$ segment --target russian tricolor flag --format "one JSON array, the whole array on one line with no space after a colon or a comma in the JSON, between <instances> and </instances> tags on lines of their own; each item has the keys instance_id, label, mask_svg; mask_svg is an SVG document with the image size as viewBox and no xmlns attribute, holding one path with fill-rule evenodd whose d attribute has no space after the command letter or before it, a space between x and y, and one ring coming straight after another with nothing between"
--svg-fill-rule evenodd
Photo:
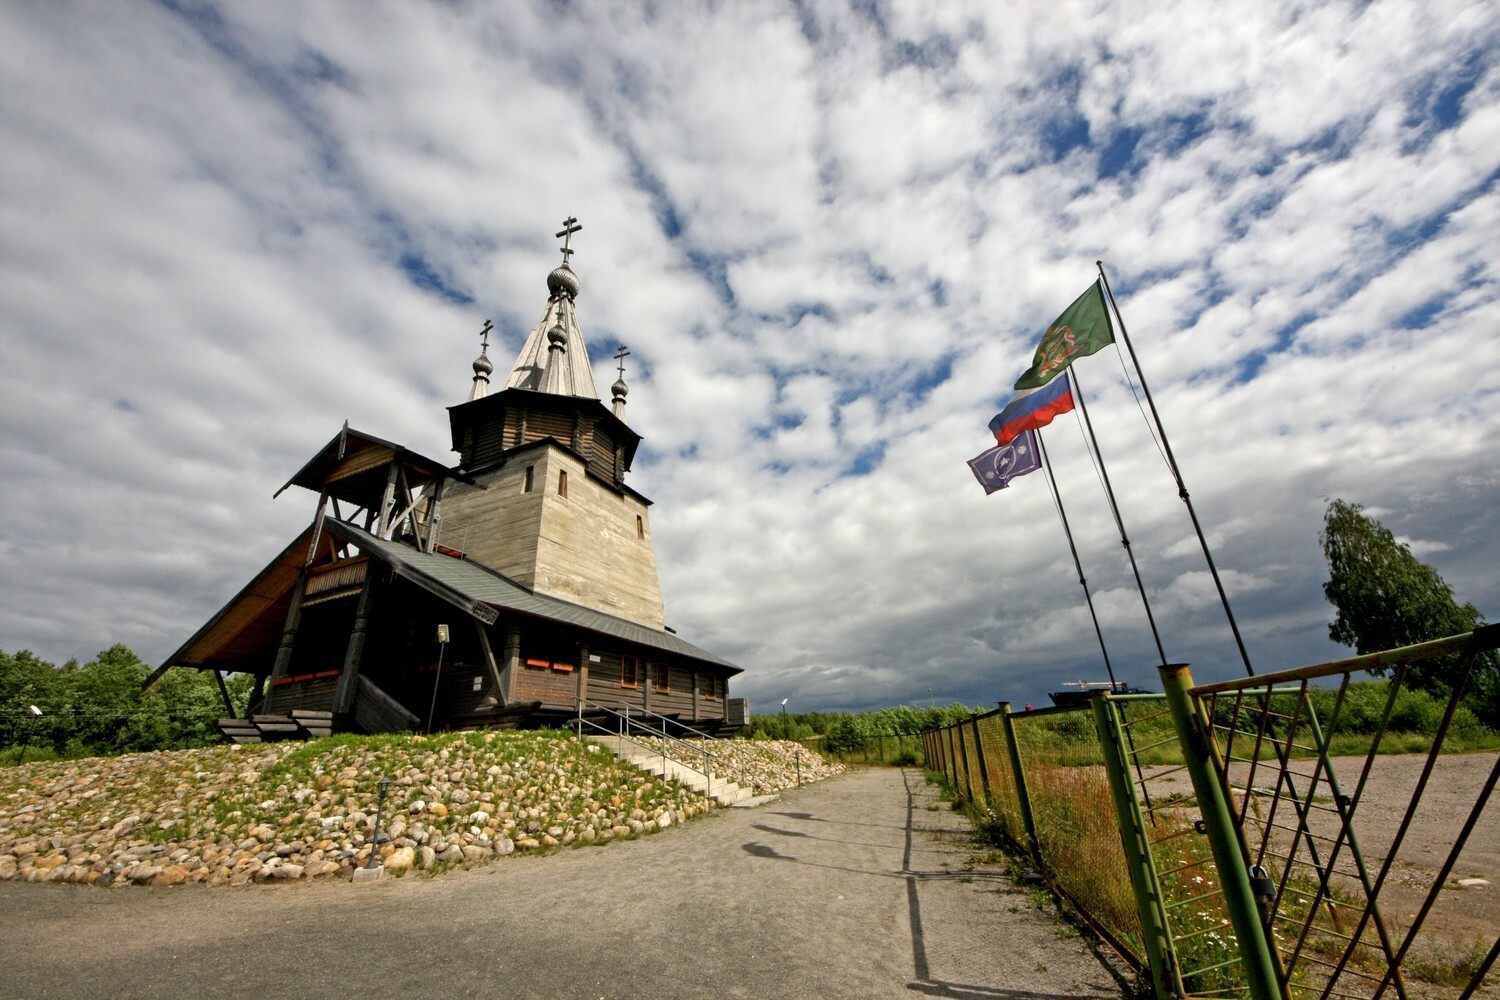
<instances>
[{"instance_id":1,"label":"russian tricolor flag","mask_svg":"<svg viewBox=\"0 0 1500 1000\"><path fill-rule=\"evenodd\" d=\"M1075 405L1069 374L1065 372L1039 388L1018 391L1000 412L988 424L999 445L1005 445L1026 430L1038 429L1050 423L1055 416L1073 410Z\"/></svg>"}]
</instances>

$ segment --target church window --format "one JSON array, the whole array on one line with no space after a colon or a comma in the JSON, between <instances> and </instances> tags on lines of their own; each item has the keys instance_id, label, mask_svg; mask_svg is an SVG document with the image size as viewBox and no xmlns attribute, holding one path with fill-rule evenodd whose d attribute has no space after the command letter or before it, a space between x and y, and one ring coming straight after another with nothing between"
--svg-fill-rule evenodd
<instances>
[{"instance_id":1,"label":"church window","mask_svg":"<svg viewBox=\"0 0 1500 1000\"><path fill-rule=\"evenodd\" d=\"M709 700L718 700L721 688L720 677L711 673L707 673L703 675L703 688L705 697Z\"/></svg>"},{"instance_id":2,"label":"church window","mask_svg":"<svg viewBox=\"0 0 1500 1000\"><path fill-rule=\"evenodd\" d=\"M654 682L655 690L662 693L666 693L670 692L670 668L668 664L664 663L656 663L654 666Z\"/></svg>"},{"instance_id":3,"label":"church window","mask_svg":"<svg viewBox=\"0 0 1500 1000\"><path fill-rule=\"evenodd\" d=\"M558 494L563 497L567 497L567 472L560 469L558 483Z\"/></svg>"},{"instance_id":4,"label":"church window","mask_svg":"<svg viewBox=\"0 0 1500 1000\"><path fill-rule=\"evenodd\" d=\"M636 517L636 531L638 539L644 539L644 525L642 516L638 515Z\"/></svg>"},{"instance_id":5,"label":"church window","mask_svg":"<svg viewBox=\"0 0 1500 1000\"><path fill-rule=\"evenodd\" d=\"M637 657L624 654L621 658L621 687L634 688L639 685L639 662Z\"/></svg>"},{"instance_id":6,"label":"church window","mask_svg":"<svg viewBox=\"0 0 1500 1000\"><path fill-rule=\"evenodd\" d=\"M534 466L527 466L524 473L524 477L523 492L531 492L533 488L533 484Z\"/></svg>"}]
</instances>

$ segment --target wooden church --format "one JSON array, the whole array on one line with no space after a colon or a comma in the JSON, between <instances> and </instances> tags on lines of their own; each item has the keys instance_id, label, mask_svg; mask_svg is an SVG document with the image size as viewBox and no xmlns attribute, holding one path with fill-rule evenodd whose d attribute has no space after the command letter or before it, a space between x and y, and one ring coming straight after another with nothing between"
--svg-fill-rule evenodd
<instances>
[{"instance_id":1,"label":"wooden church","mask_svg":"<svg viewBox=\"0 0 1500 1000\"><path fill-rule=\"evenodd\" d=\"M454 468L346 425L281 488L300 487L318 496L312 523L158 669L149 682L171 667L206 669L223 673L250 673L256 683L244 725L267 736L330 728L370 732L542 724L602 708L643 710L711 734L743 724L743 702L729 705L728 680L741 669L685 641L665 625L646 499L625 482L641 437L627 425L623 356L608 408L600 400L576 311L580 282L568 263L576 220L569 218L561 231L563 262L547 278L548 302L498 391L490 391L489 322L467 401L449 408Z\"/></svg>"}]
</instances>

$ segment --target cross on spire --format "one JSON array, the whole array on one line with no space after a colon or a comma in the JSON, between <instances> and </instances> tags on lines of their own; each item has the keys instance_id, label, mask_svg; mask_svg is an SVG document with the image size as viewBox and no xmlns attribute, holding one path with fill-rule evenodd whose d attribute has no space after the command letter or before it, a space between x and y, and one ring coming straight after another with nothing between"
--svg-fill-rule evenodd
<instances>
[{"instance_id":1,"label":"cross on spire","mask_svg":"<svg viewBox=\"0 0 1500 1000\"><path fill-rule=\"evenodd\" d=\"M554 235L564 240L564 246L560 248L564 258L564 264L567 264L569 256L575 252L570 247L571 235L576 232L581 231L582 227L575 217L569 216L563 223L563 229Z\"/></svg>"},{"instance_id":2,"label":"cross on spire","mask_svg":"<svg viewBox=\"0 0 1500 1000\"><path fill-rule=\"evenodd\" d=\"M488 336L493 328L492 320L486 319L484 326L481 331L482 341L482 354L487 356L488 340Z\"/></svg>"},{"instance_id":3,"label":"cross on spire","mask_svg":"<svg viewBox=\"0 0 1500 1000\"><path fill-rule=\"evenodd\" d=\"M624 345L620 345L615 357L618 363L619 378L623 380L624 370L623 359L631 354Z\"/></svg>"}]
</instances>

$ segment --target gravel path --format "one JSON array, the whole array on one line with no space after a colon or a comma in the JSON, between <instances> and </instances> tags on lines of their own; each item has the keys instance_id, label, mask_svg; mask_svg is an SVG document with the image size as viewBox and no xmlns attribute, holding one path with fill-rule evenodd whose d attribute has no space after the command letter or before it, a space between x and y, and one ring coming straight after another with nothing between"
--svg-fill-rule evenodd
<instances>
[{"instance_id":1,"label":"gravel path","mask_svg":"<svg viewBox=\"0 0 1500 1000\"><path fill-rule=\"evenodd\" d=\"M421 995L434 997L703 998L951 997L1044 1000L1122 997L1116 968L1039 909L994 866L974 863L965 820L942 803L916 770L868 768L796 790L761 808L728 810L649 839L540 857L520 857L435 878L204 888L102 890L55 884L0 883L5 932L0 938L0 997L328 997Z\"/></svg>"}]
</instances>

